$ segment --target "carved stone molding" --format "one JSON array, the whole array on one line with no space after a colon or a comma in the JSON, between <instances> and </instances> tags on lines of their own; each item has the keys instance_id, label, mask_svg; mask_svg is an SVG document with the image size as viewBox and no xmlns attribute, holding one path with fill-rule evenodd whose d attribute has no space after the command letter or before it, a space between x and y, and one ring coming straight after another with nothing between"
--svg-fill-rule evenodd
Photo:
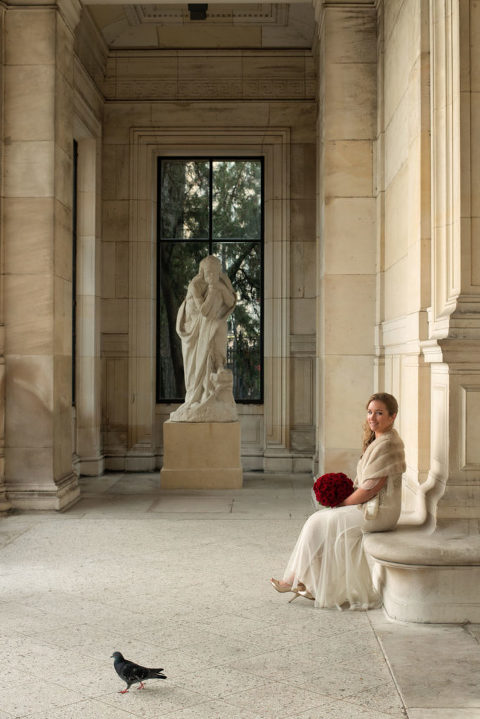
<instances>
[{"instance_id":1,"label":"carved stone molding","mask_svg":"<svg viewBox=\"0 0 480 719\"><path fill-rule=\"evenodd\" d=\"M259 51L213 51L203 52L166 50L162 51L146 51L140 56L125 51L111 52L107 62L105 78L102 82L102 91L108 100L227 100L231 99L250 100L303 100L314 99L316 90L314 62L312 52L305 50Z\"/></svg>"},{"instance_id":2,"label":"carved stone molding","mask_svg":"<svg viewBox=\"0 0 480 719\"><path fill-rule=\"evenodd\" d=\"M247 23L283 25L288 24L288 5L276 4L262 4L247 3L238 5L212 5L208 8L207 17L202 24L223 22L228 21L234 23L249 24ZM131 26L152 23L156 24L160 23L165 24L191 22L186 6L177 5L173 6L162 4L129 5L125 7L125 14Z\"/></svg>"},{"instance_id":3,"label":"carved stone molding","mask_svg":"<svg viewBox=\"0 0 480 719\"><path fill-rule=\"evenodd\" d=\"M155 449L154 425L155 421L154 385L155 369L154 275L156 246L155 227L156 200L155 189L156 159L162 155L192 155L205 153L223 155L227 152L240 156L256 154L265 156L265 328L275 328L275 332L266 332L264 345L265 367L265 444L272 452L287 451L289 444L290 419L289 336L290 228L289 205L290 149L290 129L280 127L236 127L231 129L207 128L177 128L135 127L130 130L130 177L129 284L131 291L129 302L128 445L132 454L154 457ZM141 297L136 291L137 287L149 288L149 295ZM151 260L144 262L145 251Z\"/></svg>"}]
</instances>

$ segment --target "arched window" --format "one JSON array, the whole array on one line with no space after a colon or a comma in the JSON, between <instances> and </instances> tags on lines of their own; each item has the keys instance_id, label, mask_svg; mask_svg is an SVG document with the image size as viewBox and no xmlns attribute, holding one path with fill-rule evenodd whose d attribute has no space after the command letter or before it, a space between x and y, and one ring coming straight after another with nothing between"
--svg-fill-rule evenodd
<instances>
[{"instance_id":1,"label":"arched window","mask_svg":"<svg viewBox=\"0 0 480 719\"><path fill-rule=\"evenodd\" d=\"M175 329L178 308L185 297L187 285L197 272L200 259L212 253L221 259L224 271L228 274L237 295L237 305L229 320L228 331L227 364L234 374L234 395L237 402L263 403L263 249L264 227L263 186L263 158L192 158L164 157L158 159L157 283L157 402L182 402L185 394L181 345Z\"/></svg>"}]
</instances>

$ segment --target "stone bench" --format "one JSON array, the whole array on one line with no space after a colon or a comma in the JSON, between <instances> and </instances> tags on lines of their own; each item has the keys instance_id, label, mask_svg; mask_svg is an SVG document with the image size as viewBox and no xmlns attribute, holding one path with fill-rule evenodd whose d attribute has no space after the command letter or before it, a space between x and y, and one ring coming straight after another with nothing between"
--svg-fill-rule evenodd
<instances>
[{"instance_id":1,"label":"stone bench","mask_svg":"<svg viewBox=\"0 0 480 719\"><path fill-rule=\"evenodd\" d=\"M364 534L364 547L367 554L380 568L377 584L383 597L385 610L391 618L402 621L429 623L449 623L480 622L480 535L466 533L453 527L438 529L430 534L417 528L399 527L395 531Z\"/></svg>"}]
</instances>

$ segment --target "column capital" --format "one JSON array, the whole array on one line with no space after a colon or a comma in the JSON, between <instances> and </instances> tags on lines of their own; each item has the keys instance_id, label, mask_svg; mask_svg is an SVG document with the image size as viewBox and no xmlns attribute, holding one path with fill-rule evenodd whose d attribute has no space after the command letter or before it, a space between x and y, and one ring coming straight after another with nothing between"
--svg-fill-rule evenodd
<instances>
[{"instance_id":1,"label":"column capital","mask_svg":"<svg viewBox=\"0 0 480 719\"><path fill-rule=\"evenodd\" d=\"M454 371L459 368L480 371L480 339L469 339L465 338L459 339L445 338L447 339L433 339L427 340L421 343L422 350L425 360L429 364L444 364L448 366L450 372Z\"/></svg>"},{"instance_id":2,"label":"column capital","mask_svg":"<svg viewBox=\"0 0 480 719\"><path fill-rule=\"evenodd\" d=\"M315 12L315 16L317 23L317 28L319 33L324 15L327 10L336 10L343 11L347 10L354 11L368 11L375 10L380 0L312 0L313 5Z\"/></svg>"}]
</instances>

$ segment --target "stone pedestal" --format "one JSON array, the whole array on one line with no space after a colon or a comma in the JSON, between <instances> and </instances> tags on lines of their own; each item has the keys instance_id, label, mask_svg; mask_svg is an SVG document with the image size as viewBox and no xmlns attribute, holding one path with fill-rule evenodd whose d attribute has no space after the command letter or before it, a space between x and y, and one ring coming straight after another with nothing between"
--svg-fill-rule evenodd
<instances>
[{"instance_id":1,"label":"stone pedestal","mask_svg":"<svg viewBox=\"0 0 480 719\"><path fill-rule=\"evenodd\" d=\"M163 466L160 474L162 489L227 489L240 488L242 484L242 469L240 459L240 440L241 434L239 422L222 422L186 423L166 421L164 425L164 451Z\"/></svg>"}]
</instances>

